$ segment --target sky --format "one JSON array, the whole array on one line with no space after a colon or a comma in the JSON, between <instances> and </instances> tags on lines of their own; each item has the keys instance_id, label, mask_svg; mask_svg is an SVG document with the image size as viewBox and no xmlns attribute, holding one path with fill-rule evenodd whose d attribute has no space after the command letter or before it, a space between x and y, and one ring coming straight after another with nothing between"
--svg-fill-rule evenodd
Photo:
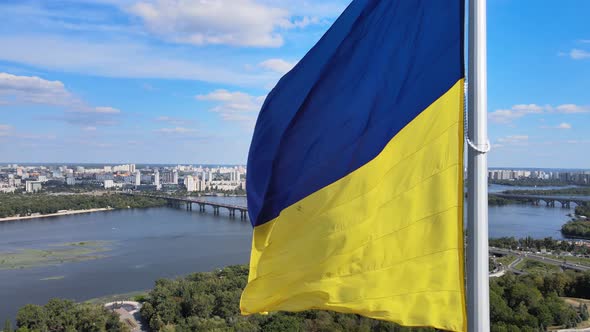
<instances>
[{"instance_id":1,"label":"sky","mask_svg":"<svg viewBox=\"0 0 590 332\"><path fill-rule=\"evenodd\" d=\"M257 114L265 97L280 78L294 66L319 39L350 2L341 0L153 0L1 0L0 8L0 162L137 163L244 164ZM488 105L489 135L492 147L489 157L489 167L590 168L590 26L587 22L590 4L589 0L488 0Z\"/></svg>"}]
</instances>

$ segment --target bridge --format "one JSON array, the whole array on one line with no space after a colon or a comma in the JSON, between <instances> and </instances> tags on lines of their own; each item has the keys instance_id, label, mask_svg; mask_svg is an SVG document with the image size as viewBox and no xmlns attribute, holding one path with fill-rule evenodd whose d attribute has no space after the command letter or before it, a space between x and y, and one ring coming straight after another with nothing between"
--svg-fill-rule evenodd
<instances>
[{"instance_id":1,"label":"bridge","mask_svg":"<svg viewBox=\"0 0 590 332\"><path fill-rule=\"evenodd\" d=\"M224 209L228 210L229 215L230 219L236 216L236 211L240 212L240 219L245 220L248 218L248 210L246 206L235 205L223 203L213 202L197 198L187 197L176 197L157 195L149 195L130 193L125 193L128 195L137 196L141 196L160 199L166 200L169 204L176 207L180 207L185 204L187 211L192 211L194 205L198 205L199 209L199 212L205 212L206 205L212 208L214 215L220 215L220 209Z\"/></svg>"},{"instance_id":2,"label":"bridge","mask_svg":"<svg viewBox=\"0 0 590 332\"><path fill-rule=\"evenodd\" d=\"M584 203L590 202L590 197L586 196L560 196L538 195L508 194L510 193L494 193L489 196L495 196L503 198L524 201L530 202L534 205L540 205L542 200L548 207L555 207L555 203L558 202L560 203L561 207L570 208L572 203L575 203L576 205L580 205Z\"/></svg>"}]
</instances>

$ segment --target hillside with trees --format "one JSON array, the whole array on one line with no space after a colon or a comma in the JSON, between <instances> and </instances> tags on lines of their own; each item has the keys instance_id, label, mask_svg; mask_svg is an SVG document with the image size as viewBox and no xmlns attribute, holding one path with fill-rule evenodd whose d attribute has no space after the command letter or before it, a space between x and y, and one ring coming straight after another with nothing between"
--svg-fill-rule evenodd
<instances>
[{"instance_id":1,"label":"hillside with trees","mask_svg":"<svg viewBox=\"0 0 590 332\"><path fill-rule=\"evenodd\" d=\"M436 331L430 328L405 328L392 323L365 318L357 315L315 310L293 313L280 312L263 315L242 316L239 311L239 301L242 290L247 282L247 266L228 266L215 272L195 273L183 278L157 280L153 290L144 298L141 314L153 331L187 332L198 331L238 332L343 331ZM490 280L490 313L493 332L524 331L544 331L549 327L575 327L578 323L588 320L588 309L585 305L573 306L565 302L562 297L590 299L590 273L558 272L518 276L510 274ZM18 332L39 331L79 331L83 332L106 331L126 331L114 315L101 307L87 304L75 304L71 301L54 299L44 306L28 305L20 309L17 315Z\"/></svg>"},{"instance_id":2,"label":"hillside with trees","mask_svg":"<svg viewBox=\"0 0 590 332\"><path fill-rule=\"evenodd\" d=\"M369 319L357 315L343 314L325 311L306 311L298 313L273 313L266 315L241 316L239 312L239 300L241 292L247 281L247 266L232 266L210 273L196 273L186 277L174 280L161 279L156 282L156 287L149 293L141 313L154 331L349 331L435 331L428 328L404 328L391 323ZM559 296L590 298L590 274L557 273L553 274L517 277L510 275L491 281L491 312L494 331L534 331L543 330L549 326L558 326L571 327L582 321L587 319L587 308L574 308L565 303Z\"/></svg>"},{"instance_id":3,"label":"hillside with trees","mask_svg":"<svg viewBox=\"0 0 590 332\"><path fill-rule=\"evenodd\" d=\"M102 305L82 304L77 304L69 300L53 299L43 306L35 305L26 305L19 310L16 318L17 328L16 332L73 332L77 331L84 332L125 332L129 331L127 327L119 321L119 317L114 313L106 309ZM12 332L11 323L7 321L3 330L5 332Z\"/></svg>"}]
</instances>

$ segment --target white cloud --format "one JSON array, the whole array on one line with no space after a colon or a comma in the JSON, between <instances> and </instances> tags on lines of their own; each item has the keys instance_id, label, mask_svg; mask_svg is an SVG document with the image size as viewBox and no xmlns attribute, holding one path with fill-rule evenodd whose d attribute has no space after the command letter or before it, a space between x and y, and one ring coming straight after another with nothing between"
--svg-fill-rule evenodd
<instances>
[{"instance_id":1,"label":"white cloud","mask_svg":"<svg viewBox=\"0 0 590 332\"><path fill-rule=\"evenodd\" d=\"M151 92L158 91L159 89L148 83L145 83L141 85L141 86L143 90Z\"/></svg>"},{"instance_id":2,"label":"white cloud","mask_svg":"<svg viewBox=\"0 0 590 332\"><path fill-rule=\"evenodd\" d=\"M525 135L510 135L512 136L507 136L500 138L497 140L499 143L508 144L525 144L529 141L529 136Z\"/></svg>"},{"instance_id":3,"label":"white cloud","mask_svg":"<svg viewBox=\"0 0 590 332\"><path fill-rule=\"evenodd\" d=\"M188 119L184 119L166 116L160 116L156 118L155 121L160 122L165 122L174 125L181 125L189 123L192 123L192 120Z\"/></svg>"},{"instance_id":4,"label":"white cloud","mask_svg":"<svg viewBox=\"0 0 590 332\"><path fill-rule=\"evenodd\" d=\"M0 137L9 136L13 128L12 126L4 124L0 124Z\"/></svg>"},{"instance_id":5,"label":"white cloud","mask_svg":"<svg viewBox=\"0 0 590 332\"><path fill-rule=\"evenodd\" d=\"M590 140L568 140L564 143L571 144L582 144L587 145L585 144L590 144Z\"/></svg>"},{"instance_id":6,"label":"white cloud","mask_svg":"<svg viewBox=\"0 0 590 332\"><path fill-rule=\"evenodd\" d=\"M298 20L296 20L289 24L287 24L287 27L291 27L304 28L310 25L315 24L319 24L321 21L319 17L316 16L312 17L306 16Z\"/></svg>"},{"instance_id":7,"label":"white cloud","mask_svg":"<svg viewBox=\"0 0 590 332\"><path fill-rule=\"evenodd\" d=\"M497 148L501 148L518 146L522 147L523 146L528 146L529 144L529 136L525 135L509 135L511 136L507 136L499 138L491 145L493 149Z\"/></svg>"},{"instance_id":8,"label":"white cloud","mask_svg":"<svg viewBox=\"0 0 590 332\"><path fill-rule=\"evenodd\" d=\"M572 104L564 104L556 107L555 110L556 111L560 113L572 114L573 113L585 113L590 112L590 106L583 106Z\"/></svg>"},{"instance_id":9,"label":"white cloud","mask_svg":"<svg viewBox=\"0 0 590 332\"><path fill-rule=\"evenodd\" d=\"M520 118L528 114L543 113L544 107L534 104L518 104L520 105L515 105L510 109L502 109L494 111L489 113L488 117L490 121L497 123L509 123L516 119Z\"/></svg>"},{"instance_id":10,"label":"white cloud","mask_svg":"<svg viewBox=\"0 0 590 332\"><path fill-rule=\"evenodd\" d=\"M270 6L274 6L286 9L294 16L303 17L307 16L327 18L334 18L341 14L346 7L350 2L350 0L332 0L320 1L298 0L259 0L259 2Z\"/></svg>"},{"instance_id":11,"label":"white cloud","mask_svg":"<svg viewBox=\"0 0 590 332\"><path fill-rule=\"evenodd\" d=\"M23 103L54 105L63 105L70 104L74 102L78 102L69 91L67 91L63 83L59 81L50 81L34 76L19 76L2 72L0 75L0 100L2 104Z\"/></svg>"},{"instance_id":12,"label":"white cloud","mask_svg":"<svg viewBox=\"0 0 590 332\"><path fill-rule=\"evenodd\" d=\"M200 1L178 0L156 0L152 1L140 1L131 6L128 10L142 19L146 26L152 33L172 42L185 43L198 45L211 44L223 44L239 46L276 47L283 45L283 38L276 30L280 28L288 28L296 24L289 20L289 14L286 10L258 3L252 0L204 0ZM306 21L298 24L303 25Z\"/></svg>"},{"instance_id":13,"label":"white cloud","mask_svg":"<svg viewBox=\"0 0 590 332\"><path fill-rule=\"evenodd\" d=\"M590 39L582 39L577 42L584 43L590 43Z\"/></svg>"},{"instance_id":14,"label":"white cloud","mask_svg":"<svg viewBox=\"0 0 590 332\"><path fill-rule=\"evenodd\" d=\"M116 41L106 42L67 38L60 36L42 34L36 35L0 36L0 44L2 48L0 55L0 60L13 62L46 69L108 77L143 78L178 79L197 80L215 83L229 83L235 85L261 86L276 79L276 75L268 73L244 73L238 59L231 56L225 59L224 63L191 52L189 57L184 49L180 51L172 47L162 48L157 48L132 40L121 42L121 38ZM195 62L195 58L201 59Z\"/></svg>"},{"instance_id":15,"label":"white cloud","mask_svg":"<svg viewBox=\"0 0 590 332\"><path fill-rule=\"evenodd\" d=\"M558 125L554 126L542 126L539 128L546 129L563 129L567 130L572 128L572 125L568 123L564 122L563 122Z\"/></svg>"},{"instance_id":16,"label":"white cloud","mask_svg":"<svg viewBox=\"0 0 590 332\"><path fill-rule=\"evenodd\" d=\"M50 117L50 119L54 119L61 120L73 125L82 126L82 130L89 131L96 130L96 126L112 126L118 124L118 118L121 112L119 109L108 106L91 107L87 105L83 104L65 111L63 116L54 117Z\"/></svg>"},{"instance_id":17,"label":"white cloud","mask_svg":"<svg viewBox=\"0 0 590 332\"><path fill-rule=\"evenodd\" d=\"M172 128L162 128L154 130L155 132L163 134L189 134L194 133L197 131L194 129L182 127L174 127Z\"/></svg>"},{"instance_id":18,"label":"white cloud","mask_svg":"<svg viewBox=\"0 0 590 332\"><path fill-rule=\"evenodd\" d=\"M21 134L15 136L20 139L35 140L43 140L41 141L48 140L53 140L57 138L57 136L52 134L43 135L35 134Z\"/></svg>"},{"instance_id":19,"label":"white cloud","mask_svg":"<svg viewBox=\"0 0 590 332\"><path fill-rule=\"evenodd\" d=\"M22 104L35 104L55 106L61 106L67 108L62 116L48 115L48 119L65 121L71 124L81 125L85 127L100 125L111 125L115 123L113 116L122 112L120 110L109 106L92 107L67 90L64 84L59 81L52 81L34 76L19 76L7 73L0 73L0 99L3 105L8 105L17 103Z\"/></svg>"},{"instance_id":20,"label":"white cloud","mask_svg":"<svg viewBox=\"0 0 590 332\"><path fill-rule=\"evenodd\" d=\"M590 58L590 52L578 49L572 49L569 54L570 57L575 60L580 60L588 58Z\"/></svg>"},{"instance_id":21,"label":"white cloud","mask_svg":"<svg viewBox=\"0 0 590 332\"><path fill-rule=\"evenodd\" d=\"M284 74L291 70L295 65L295 63L289 62L282 59L276 58L272 58L274 59L269 59L262 62L258 64L259 67L276 72L282 74Z\"/></svg>"},{"instance_id":22,"label":"white cloud","mask_svg":"<svg viewBox=\"0 0 590 332\"><path fill-rule=\"evenodd\" d=\"M556 106L546 105L542 106L535 104L521 104L512 106L510 109L502 109L491 112L488 115L488 119L492 122L502 124L508 124L515 120L531 114L556 113L570 114L575 113L583 113L590 112L590 106L583 106L572 104L564 104Z\"/></svg>"},{"instance_id":23,"label":"white cloud","mask_svg":"<svg viewBox=\"0 0 590 332\"><path fill-rule=\"evenodd\" d=\"M255 96L241 92L232 92L222 89L218 89L208 94L195 96L197 100L218 102L217 106L213 107L210 111L218 113L224 120L231 121L237 121L242 122L248 126L253 126L254 122L259 111L266 96Z\"/></svg>"},{"instance_id":24,"label":"white cloud","mask_svg":"<svg viewBox=\"0 0 590 332\"><path fill-rule=\"evenodd\" d=\"M100 107L95 107L93 110L94 112L104 114L118 114L122 112L118 109L111 107L106 106L102 106Z\"/></svg>"}]
</instances>

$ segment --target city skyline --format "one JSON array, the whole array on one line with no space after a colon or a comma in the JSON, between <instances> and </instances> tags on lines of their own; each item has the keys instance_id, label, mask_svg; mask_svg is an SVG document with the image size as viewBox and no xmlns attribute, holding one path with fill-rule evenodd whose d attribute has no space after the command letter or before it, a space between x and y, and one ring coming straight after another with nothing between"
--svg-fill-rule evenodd
<instances>
[{"instance_id":1,"label":"city skyline","mask_svg":"<svg viewBox=\"0 0 590 332\"><path fill-rule=\"evenodd\" d=\"M245 164L253 125L260 105L277 80L294 65L321 36L349 2L340 0L308 1L261 0L217 1L215 6L202 2L84 0L80 2L66 1L55 4L32 1L6 1L0 4L0 16L6 24L0 27L0 115L0 163L77 163L200 164ZM489 102L490 167L586 169L590 166L590 156L582 152L590 143L588 138L590 102L584 88L590 85L590 29L579 12L590 9L590 3L579 0L568 2L547 2L495 0L488 3ZM240 11L252 14L248 19L240 16Z\"/></svg>"}]
</instances>

